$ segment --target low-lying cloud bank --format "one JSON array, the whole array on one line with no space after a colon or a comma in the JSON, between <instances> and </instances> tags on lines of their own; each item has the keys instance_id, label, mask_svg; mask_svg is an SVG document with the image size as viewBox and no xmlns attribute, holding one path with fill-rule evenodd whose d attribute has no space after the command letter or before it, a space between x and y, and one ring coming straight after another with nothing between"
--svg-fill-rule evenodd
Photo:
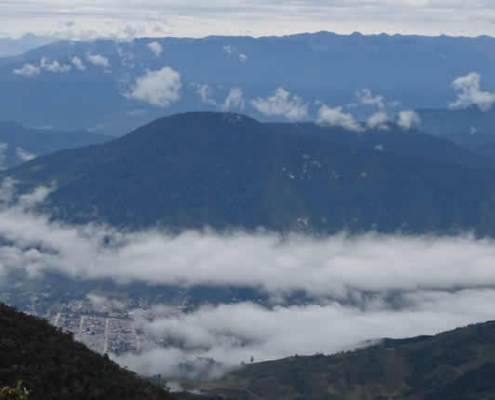
<instances>
[{"instance_id":1,"label":"low-lying cloud bank","mask_svg":"<svg viewBox=\"0 0 495 400\"><path fill-rule=\"evenodd\" d=\"M488 287L495 284L495 242L489 239L477 240L469 236L448 237L385 235L373 233L357 236L342 234L321 238L295 234L284 238L275 233L263 232L252 234L237 232L222 234L209 231L190 231L175 235L162 231L122 232L109 227L94 225L74 226L52 221L46 216L32 211L33 206L44 199L50 192L49 188L40 187L31 194L21 196L17 204L0 209L0 236L3 240L0 249L0 272L14 268L23 269L34 275L49 271L60 271L74 277L91 278L110 278L120 282L141 281L182 286L209 285L251 287L276 295L302 291L313 297L347 298L356 292L406 291ZM16 184L5 180L1 192L1 199L11 199Z\"/></svg>"},{"instance_id":2,"label":"low-lying cloud bank","mask_svg":"<svg viewBox=\"0 0 495 400\"><path fill-rule=\"evenodd\" d=\"M383 338L399 338L438 333L461 326L494 318L493 303L495 299L495 290L486 289L455 292L411 292L402 296L403 306L393 307L379 295L358 306L341 305L337 302L321 305L293 306L278 306L270 309L250 303L204 307L190 314L184 314L170 309L169 315L152 321L137 315L137 325L149 335L169 346L161 348L152 348L140 354L128 354L115 358L119 362L144 375L163 374L170 378L215 378L230 369L238 367L244 362L273 360L293 355L332 354L370 345ZM212 359L221 364L205 369L205 359Z\"/></svg>"},{"instance_id":3,"label":"low-lying cloud bank","mask_svg":"<svg viewBox=\"0 0 495 400\"><path fill-rule=\"evenodd\" d=\"M270 306L245 303L205 306L190 312L166 306L148 311L135 310L136 327L147 337L154 337L153 343L162 343L162 348L142 346L141 354L128 354L116 358L121 363L143 374L161 373L173 377L215 377L243 362L275 359L296 354L332 353L362 346L365 340L387 337L396 338L435 333L471 323L495 319L495 241L488 239L478 240L469 236L449 237L385 235L373 234L350 236L344 233L323 238L295 234L284 238L269 232L220 234L210 231L190 232L174 235L159 230L124 232L98 225L73 226L53 221L33 211L36 204L43 202L53 189L43 187L14 201L15 181L5 180L0 189L0 200L4 205L0 210L0 274L21 269L36 276L47 271L59 271L73 277L113 279L118 282L141 281L187 287L202 285L254 288L266 292L271 300ZM304 305L295 305L287 299L303 291L308 299ZM105 299L93 296L90 301L100 308ZM224 365L210 364L210 358Z\"/></svg>"}]
</instances>

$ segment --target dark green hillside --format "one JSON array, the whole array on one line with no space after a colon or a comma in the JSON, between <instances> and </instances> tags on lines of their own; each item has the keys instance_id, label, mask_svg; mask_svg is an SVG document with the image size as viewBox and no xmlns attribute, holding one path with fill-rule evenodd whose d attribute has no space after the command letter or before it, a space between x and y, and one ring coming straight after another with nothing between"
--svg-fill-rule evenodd
<instances>
[{"instance_id":1,"label":"dark green hillside","mask_svg":"<svg viewBox=\"0 0 495 400\"><path fill-rule=\"evenodd\" d=\"M378 134L385 151L376 150L374 139L362 139L357 135L344 140L341 133L332 129L304 134L290 126L285 129L269 124L263 124L242 115L217 113L188 113L158 120L121 138L105 144L86 148L62 151L33 161L3 174L21 181L23 190L30 190L39 185L58 181L58 188L50 197L47 207L56 217L73 222L103 221L124 227L146 227L158 225L177 230L194 229L210 226L219 229L237 228L252 229L262 227L277 231L304 229L330 233L345 229L354 232L377 230L383 232L435 232L448 233L471 230L483 235L495 235L495 174L489 169L474 165L475 159L481 159L447 141L432 138L435 146L421 134L407 136L404 143L398 143L397 133Z\"/></svg>"},{"instance_id":2,"label":"dark green hillside","mask_svg":"<svg viewBox=\"0 0 495 400\"><path fill-rule=\"evenodd\" d=\"M147 381L140 378L134 373L120 367L109 359L91 351L84 345L74 341L72 336L61 332L43 320L21 313L6 305L0 304L0 389L4 387L15 387L19 381L29 392L29 400L169 400L194 399L199 397L188 394L172 395ZM208 397L200 397L204 400L213 399Z\"/></svg>"},{"instance_id":3,"label":"dark green hillside","mask_svg":"<svg viewBox=\"0 0 495 400\"><path fill-rule=\"evenodd\" d=\"M145 400L160 399L173 399L169 394L140 379L134 374L121 368L111 361L87 349L84 345L74 341L70 335L61 333L44 321L18 312L4 305L0 305L0 387L13 386L21 380L30 393L29 400L42 400L61 399L80 400L101 399L110 400L141 399Z\"/></svg>"},{"instance_id":4,"label":"dark green hillside","mask_svg":"<svg viewBox=\"0 0 495 400\"><path fill-rule=\"evenodd\" d=\"M495 398L495 321L484 324L470 326L432 337L421 337L403 340L385 340L379 345L362 350L330 356L293 357L278 361L249 365L217 382L203 384L202 388L216 394L226 393L235 390L239 393L238 398L263 400L267 399L293 400L298 399L317 400L379 400L403 399L418 400L432 400L471 399L482 400Z\"/></svg>"}]
</instances>

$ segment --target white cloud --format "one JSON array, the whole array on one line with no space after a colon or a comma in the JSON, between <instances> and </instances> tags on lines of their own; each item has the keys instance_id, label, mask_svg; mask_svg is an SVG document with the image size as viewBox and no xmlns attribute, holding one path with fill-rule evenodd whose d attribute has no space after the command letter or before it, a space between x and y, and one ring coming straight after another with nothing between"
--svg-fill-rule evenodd
<instances>
[{"instance_id":1,"label":"white cloud","mask_svg":"<svg viewBox=\"0 0 495 400\"><path fill-rule=\"evenodd\" d=\"M21 75L29 77L35 76L40 74L41 70L40 67L32 64L26 63L20 68L14 69L13 72L14 74Z\"/></svg>"},{"instance_id":2,"label":"white cloud","mask_svg":"<svg viewBox=\"0 0 495 400\"><path fill-rule=\"evenodd\" d=\"M229 45L225 45L224 47L223 45L223 50L229 55L235 54L237 50L236 50L235 46Z\"/></svg>"},{"instance_id":3,"label":"white cloud","mask_svg":"<svg viewBox=\"0 0 495 400\"><path fill-rule=\"evenodd\" d=\"M333 302L321 305L289 306L277 306L271 309L250 303L222 305L216 307L206 306L187 314L171 311L168 316L150 322L144 318L138 320L138 325L151 336L182 343L182 348L175 347L152 349L141 354L128 354L116 359L123 365L128 365L131 369L147 375L160 373L172 378L183 378L185 374L178 366L186 361L194 364L198 357L211 358L224 364L225 369L239 367L242 362L248 363L252 356L257 362L282 358L294 355L332 354L337 352L352 350L365 345L365 341L387 338L401 338L422 335L435 334L472 323L483 322L494 318L493 303L495 299L495 290L481 289L457 292L416 292L405 294L397 301L403 305L391 305L382 297L371 297L365 302L358 300L358 306ZM200 365L196 370L188 371L188 378L210 377ZM222 374L222 370L217 367L216 374Z\"/></svg>"},{"instance_id":4,"label":"white cloud","mask_svg":"<svg viewBox=\"0 0 495 400\"><path fill-rule=\"evenodd\" d=\"M294 234L285 237L267 232L255 234L242 233L186 232L176 235L161 231L122 232L114 228L94 225L71 225L52 221L50 217L34 213L33 207L45 199L55 188L40 187L32 193L22 196L17 205L0 207L0 276L12 269L25 271L32 276L48 271L58 271L74 277L111 279L117 282L143 281L154 285L167 284L188 287L198 285L253 288L267 292L272 298L272 306L245 303L203 307L184 314L177 309L164 308L152 322L136 311L136 323L150 335L163 339L180 339L181 346L145 351L141 355L129 354L118 358L119 362L143 373L177 374L179 364L188 361L198 364L197 357L210 357L231 367L253 358L258 361L278 358L294 354L330 353L356 348L365 340L386 337L406 337L421 334L431 334L463 325L495 318L493 306L495 299L495 244L494 240L463 237L408 236L371 234L356 236L338 235L317 238ZM0 185L0 198L10 204L14 198L15 181L6 179ZM318 304L296 305L288 303L285 296L303 291ZM120 305L93 293L88 299L97 307ZM205 364L195 366L200 372L205 370ZM216 368L213 373L221 373L224 369Z\"/></svg>"},{"instance_id":5,"label":"white cloud","mask_svg":"<svg viewBox=\"0 0 495 400\"><path fill-rule=\"evenodd\" d=\"M110 64L109 59L99 54L95 54L89 53L86 55L87 61L96 66L98 66L104 68L110 68Z\"/></svg>"},{"instance_id":6,"label":"white cloud","mask_svg":"<svg viewBox=\"0 0 495 400\"><path fill-rule=\"evenodd\" d=\"M339 127L356 132L360 132L364 130L357 120L349 113L345 113L342 106L338 106L333 108L329 107L326 105L322 105L318 112L317 123L321 125L325 125Z\"/></svg>"},{"instance_id":7,"label":"white cloud","mask_svg":"<svg viewBox=\"0 0 495 400\"><path fill-rule=\"evenodd\" d=\"M52 62L48 61L45 57L43 57L40 62L40 66L43 70L54 73L66 73L70 72L71 68L71 66L66 64L61 64L56 60Z\"/></svg>"},{"instance_id":8,"label":"white cloud","mask_svg":"<svg viewBox=\"0 0 495 400\"><path fill-rule=\"evenodd\" d=\"M223 110L226 111L230 110L234 108L241 109L241 110L245 107L245 103L243 91L241 88L232 88L229 92L228 96L226 98L222 107Z\"/></svg>"},{"instance_id":9,"label":"white cloud","mask_svg":"<svg viewBox=\"0 0 495 400\"><path fill-rule=\"evenodd\" d=\"M71 61L74 66L79 70L81 71L85 71L86 70L86 66L85 66L80 58L76 56L74 56Z\"/></svg>"},{"instance_id":10,"label":"white cloud","mask_svg":"<svg viewBox=\"0 0 495 400\"><path fill-rule=\"evenodd\" d=\"M238 55L239 59L242 62L240 63L245 63L248 59L249 57L245 54L242 53Z\"/></svg>"},{"instance_id":11,"label":"white cloud","mask_svg":"<svg viewBox=\"0 0 495 400\"><path fill-rule=\"evenodd\" d=\"M480 35L495 35L495 28L492 22L495 18L495 8L492 1L422 0L375 0L371 1L355 0L315 1L303 0L296 3L255 0L248 2L240 0L219 0L212 2L201 0L159 2L151 0L107 0L97 4L91 0L75 0L71 3L71 13L67 15L67 3L50 0L41 0L34 2L14 2L10 0L0 3L1 26L3 31L15 35L30 32L50 34L54 36L85 39L105 36L123 38L143 37L184 36L202 37L210 35L276 35L327 30L329 26L338 33L352 33L358 27L364 33L388 33L438 35L442 34L475 36ZM62 14L71 20L61 18Z\"/></svg>"},{"instance_id":12,"label":"white cloud","mask_svg":"<svg viewBox=\"0 0 495 400\"><path fill-rule=\"evenodd\" d=\"M180 100L180 91L182 86L180 73L169 67L163 67L162 69L154 71L148 71L143 75L137 78L135 83L129 93L125 94L126 97L160 107L167 107Z\"/></svg>"},{"instance_id":13,"label":"white cloud","mask_svg":"<svg viewBox=\"0 0 495 400\"><path fill-rule=\"evenodd\" d=\"M301 120L307 118L308 114L308 104L303 102L299 96L293 95L281 87L276 90L274 96L266 98L259 98L251 101L251 105L259 112L268 116L279 116L291 120Z\"/></svg>"},{"instance_id":14,"label":"white cloud","mask_svg":"<svg viewBox=\"0 0 495 400\"><path fill-rule=\"evenodd\" d=\"M387 130L388 128L388 117L386 112L382 111L378 111L370 116L367 121L366 124L368 128L373 129Z\"/></svg>"},{"instance_id":15,"label":"white cloud","mask_svg":"<svg viewBox=\"0 0 495 400\"><path fill-rule=\"evenodd\" d=\"M37 157L36 154L30 152L20 147L17 147L16 150L16 154L19 159L23 162L29 161L34 159Z\"/></svg>"},{"instance_id":16,"label":"white cloud","mask_svg":"<svg viewBox=\"0 0 495 400\"><path fill-rule=\"evenodd\" d=\"M212 92L210 86L207 84L199 84L193 83L192 86L196 89L196 93L200 96L201 101L206 104L215 105L218 103L212 98Z\"/></svg>"},{"instance_id":17,"label":"white cloud","mask_svg":"<svg viewBox=\"0 0 495 400\"><path fill-rule=\"evenodd\" d=\"M455 80L452 85L454 89L458 92L457 100L449 105L449 107L454 109L459 108L468 108L469 106L476 105L481 111L489 111L495 101L495 93L484 91L481 90L481 76L477 73L473 73L460 77Z\"/></svg>"},{"instance_id":18,"label":"white cloud","mask_svg":"<svg viewBox=\"0 0 495 400\"><path fill-rule=\"evenodd\" d=\"M356 92L356 96L357 96L361 104L375 106L381 109L385 108L385 100L383 96L379 95L374 96L371 90L367 89L363 89L363 90Z\"/></svg>"},{"instance_id":19,"label":"white cloud","mask_svg":"<svg viewBox=\"0 0 495 400\"><path fill-rule=\"evenodd\" d=\"M130 233L120 232L108 227L67 225L50 221L49 217L26 212L22 206L42 201L54 188L41 188L24 198L19 207L0 209L0 236L7 240L0 253L0 268L22 268L32 273L52 270L66 272L69 276L88 278L107 278L119 281L137 281L184 286L207 285L242 287L252 287L277 296L302 291L315 298L348 299L362 292L381 292L431 290L449 290L453 288L475 289L481 286L495 286L495 243L490 240L476 240L469 237L407 237L370 234L350 238L344 234L318 239L297 235L282 238L276 234L267 233L255 235L241 233L217 234L210 232L186 232L176 235L154 230ZM7 182L5 187L11 192L13 186ZM38 249L34 258L33 248ZM105 246L109 241L113 246Z\"/></svg>"},{"instance_id":20,"label":"white cloud","mask_svg":"<svg viewBox=\"0 0 495 400\"><path fill-rule=\"evenodd\" d=\"M159 42L155 41L148 43L148 47L150 51L151 51L157 56L158 56L163 52L163 48L161 44Z\"/></svg>"},{"instance_id":21,"label":"white cloud","mask_svg":"<svg viewBox=\"0 0 495 400\"><path fill-rule=\"evenodd\" d=\"M405 110L400 112L399 111L397 122L398 126L402 128L404 130L409 130L414 126L419 126L421 123L421 119L418 113L412 110Z\"/></svg>"}]
</instances>

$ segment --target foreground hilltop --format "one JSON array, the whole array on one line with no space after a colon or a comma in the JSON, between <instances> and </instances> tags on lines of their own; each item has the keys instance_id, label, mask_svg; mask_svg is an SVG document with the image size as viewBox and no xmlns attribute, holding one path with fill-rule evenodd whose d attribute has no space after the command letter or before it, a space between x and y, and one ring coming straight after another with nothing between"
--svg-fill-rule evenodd
<instances>
[{"instance_id":1,"label":"foreground hilltop","mask_svg":"<svg viewBox=\"0 0 495 400\"><path fill-rule=\"evenodd\" d=\"M18 312L12 308L0 303L0 387L13 387L22 381L22 385L29 393L29 400L170 400L182 400L198 398L190 394L179 394L173 395L156 386L140 378L134 373L120 367L109 359L88 349L85 345L74 341L72 335L63 333L50 325L44 320ZM201 399L207 400L212 398L202 396Z\"/></svg>"},{"instance_id":2,"label":"foreground hilltop","mask_svg":"<svg viewBox=\"0 0 495 400\"><path fill-rule=\"evenodd\" d=\"M431 337L426 336L402 340L384 340L378 345L358 351L330 356L319 355L308 357L297 356L282 360L250 365L226 377L221 381L201 385L201 389L218 394L227 394L236 393L236 398L246 400L294 400L298 399L315 400L329 399L336 400L390 400L394 399L409 400L486 400L495 398L495 321L483 324L475 325Z\"/></svg>"},{"instance_id":3,"label":"foreground hilltop","mask_svg":"<svg viewBox=\"0 0 495 400\"><path fill-rule=\"evenodd\" d=\"M1 175L19 180L21 192L57 181L57 189L49 196L46 208L57 218L72 222L106 222L118 226L143 228L158 225L172 230L199 229L209 226L218 229L265 229L282 232L301 230L331 233L343 230L358 232L374 230L382 232L435 232L448 233L469 230L482 234L495 235L495 177L492 161L457 147L450 141L418 133L408 133L392 128L386 132L372 131L362 134L345 133L340 129L318 127L312 124L263 124L239 114L217 113L186 113L158 120L123 137L101 145L63 151L31 161Z\"/></svg>"}]
</instances>

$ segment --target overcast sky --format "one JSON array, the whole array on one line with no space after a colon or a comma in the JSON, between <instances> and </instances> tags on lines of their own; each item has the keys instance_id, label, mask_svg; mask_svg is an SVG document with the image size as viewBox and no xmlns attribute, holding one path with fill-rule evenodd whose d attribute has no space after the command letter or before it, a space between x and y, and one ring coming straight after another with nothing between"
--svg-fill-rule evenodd
<instances>
[{"instance_id":1,"label":"overcast sky","mask_svg":"<svg viewBox=\"0 0 495 400\"><path fill-rule=\"evenodd\" d=\"M29 32L49 34L75 38L85 38L107 36L132 37L137 36L176 36L199 37L210 35L249 35L253 36L276 35L324 30L345 33L357 31L367 34L384 32L389 33L436 35L443 34L460 36L495 35L495 1L489 0L246 0L113 0L0 0L0 36L16 36Z\"/></svg>"}]
</instances>

